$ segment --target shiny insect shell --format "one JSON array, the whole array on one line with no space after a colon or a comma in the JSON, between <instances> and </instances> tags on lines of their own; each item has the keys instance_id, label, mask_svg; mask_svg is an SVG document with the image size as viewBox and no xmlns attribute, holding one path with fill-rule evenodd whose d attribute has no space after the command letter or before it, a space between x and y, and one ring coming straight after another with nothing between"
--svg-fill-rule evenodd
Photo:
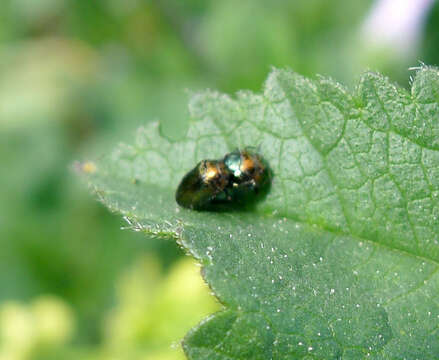
<instances>
[{"instance_id":1,"label":"shiny insect shell","mask_svg":"<svg viewBox=\"0 0 439 360\"><path fill-rule=\"evenodd\" d=\"M229 183L226 189L229 197L236 201L245 200L247 197L256 195L270 184L271 178L271 172L265 160L252 148L246 148L242 150L237 150L225 155L223 161L227 170L230 174L229 179Z\"/></svg>"},{"instance_id":2,"label":"shiny insect shell","mask_svg":"<svg viewBox=\"0 0 439 360\"><path fill-rule=\"evenodd\" d=\"M216 210L225 209L224 205L233 205L245 206L259 200L263 194L267 192L271 182L271 173L267 164L261 156L252 148L246 148L242 150L236 150L230 153L226 154L222 160L203 160L193 169L184 176L176 192L176 200L178 204L184 207L197 210Z\"/></svg>"},{"instance_id":3,"label":"shiny insect shell","mask_svg":"<svg viewBox=\"0 0 439 360\"><path fill-rule=\"evenodd\" d=\"M188 172L183 178L176 192L176 200L178 204L184 207L197 210L201 210L209 208L214 199L219 199L225 196L225 192L224 191L229 182L229 174L225 167L223 161L213 160L204 160L197 164L195 168Z\"/></svg>"}]
</instances>

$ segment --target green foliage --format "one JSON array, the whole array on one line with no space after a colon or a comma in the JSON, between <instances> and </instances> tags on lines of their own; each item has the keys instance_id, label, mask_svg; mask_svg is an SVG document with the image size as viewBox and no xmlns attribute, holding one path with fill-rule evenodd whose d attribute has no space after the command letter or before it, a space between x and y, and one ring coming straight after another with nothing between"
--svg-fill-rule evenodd
<instances>
[{"instance_id":1,"label":"green foliage","mask_svg":"<svg viewBox=\"0 0 439 360\"><path fill-rule=\"evenodd\" d=\"M27 359L31 358L32 354L49 349L58 348L71 338L73 327L73 315L70 307L58 298L45 296L35 299L31 304L26 306L22 304L14 302L4 302L0 308L0 359Z\"/></svg>"},{"instance_id":2,"label":"green foliage","mask_svg":"<svg viewBox=\"0 0 439 360\"><path fill-rule=\"evenodd\" d=\"M240 89L259 89L271 66L280 67L289 66L305 76L323 72L350 85L367 68L375 69L406 85L408 68L420 59L431 64L439 64L438 29L438 3L429 15L418 47L403 57L386 48L383 54L372 49L361 38L362 25L372 4L371 0L348 1L340 0L284 1L246 0L238 2L234 0L154 0L150 1L128 0L2 0L0 15L0 157L1 166L0 187L0 312L7 315L0 326L0 358L10 360L108 359L129 354L139 358L174 358L176 351L170 348L170 338L175 341L203 316L212 311L200 306L195 297L183 296L194 303L182 306L177 295L173 304L162 287L171 286L170 277L178 267L182 253L173 242L129 231L120 231L121 217L111 215L88 195L71 171L73 161L105 152L114 141L127 141L136 127L159 118L164 132L174 139L186 130L187 89L215 88L229 93ZM34 305L47 298L63 303L71 312L72 333L62 342L42 345L45 330L35 324L44 320L33 316ZM145 289L142 278L149 279L147 271L136 271L143 258L161 265L155 274L160 286ZM112 314L126 314L134 305L129 296L142 298L133 312L142 316L120 317L120 321L107 321ZM17 343L8 334L14 321L17 326ZM160 329L161 340L149 336L154 328ZM145 297L160 305L142 307ZM120 331L127 344L116 341ZM131 270L139 277L135 282L128 274ZM41 313L44 318L53 319L49 311ZM200 299L209 292L205 285ZM15 307L20 311L7 312ZM126 336L132 330L133 338ZM63 334L61 327L56 333Z\"/></svg>"},{"instance_id":3,"label":"green foliage","mask_svg":"<svg viewBox=\"0 0 439 360\"><path fill-rule=\"evenodd\" d=\"M218 309L220 305L206 292L207 287L199 276L199 272L192 259L187 258L181 260L175 264L166 278L160 277L161 269L155 258L151 256L143 256L120 278L117 287L117 305L109 315L105 324L105 338L103 359L119 354L122 359L132 353L131 359L144 358L160 360L166 356L170 359L179 359L184 357L180 348L175 346L190 328L201 318Z\"/></svg>"},{"instance_id":4,"label":"green foliage","mask_svg":"<svg viewBox=\"0 0 439 360\"><path fill-rule=\"evenodd\" d=\"M84 167L92 187L101 200L111 209L122 214L135 230L158 236L173 237L203 265L203 276L225 307L224 311L211 316L188 334L184 342L185 353L192 359L338 359L358 359L366 357L376 359L422 358L434 360L439 352L439 304L436 298L439 288L439 199L439 122L439 73L437 69L424 67L418 71L409 92L394 85L380 74L366 73L352 94L328 78L307 79L287 70L273 70L266 83L262 94L241 91L235 98L213 92L195 94L190 104L191 123L185 137L177 141L168 140L154 123L139 129L135 145L122 145L92 167ZM178 208L174 199L175 189L182 175L202 158L218 158L228 151L248 145L261 145L261 151L275 173L272 188L266 199L253 212L206 213Z\"/></svg>"},{"instance_id":5,"label":"green foliage","mask_svg":"<svg viewBox=\"0 0 439 360\"><path fill-rule=\"evenodd\" d=\"M51 296L38 297L29 304L12 301L3 303L0 307L0 359L5 360L73 359L100 360L111 358L127 358L135 360L147 358L153 360L177 360L185 358L179 346L174 346L199 319L218 309L219 305L208 293L193 260L188 258L177 261L166 276L162 276L162 269L155 256L150 255L139 257L131 267L121 275L117 282L116 301L111 311L105 313L105 319L101 325L104 336L102 346L93 348L73 347L68 345L78 325L75 321L74 313L69 305L60 298Z\"/></svg>"}]
</instances>

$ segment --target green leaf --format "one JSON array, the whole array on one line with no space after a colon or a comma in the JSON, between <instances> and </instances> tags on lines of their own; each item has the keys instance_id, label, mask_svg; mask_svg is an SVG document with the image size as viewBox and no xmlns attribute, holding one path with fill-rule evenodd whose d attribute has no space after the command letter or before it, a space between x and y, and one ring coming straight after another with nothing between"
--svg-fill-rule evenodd
<instances>
[{"instance_id":1,"label":"green leaf","mask_svg":"<svg viewBox=\"0 0 439 360\"><path fill-rule=\"evenodd\" d=\"M439 355L439 139L439 73L437 69L424 67L417 72L410 92L396 86L379 74L366 73L352 93L328 78L307 79L287 70L273 70L267 80L262 94L240 92L233 98L213 91L194 95L190 104L191 122L187 133L181 141L170 141L162 135L156 123L140 129L134 145L121 145L114 152L97 163L97 170L88 176L92 187L109 208L122 214L135 230L163 236L172 236L202 264L204 278L224 306L224 310L211 316L188 334L182 345L189 359L437 359ZM203 158L219 158L235 148L259 145L275 175L269 195L253 212L210 213L192 211L178 207L174 199L175 190L182 176Z\"/></svg>"}]
</instances>

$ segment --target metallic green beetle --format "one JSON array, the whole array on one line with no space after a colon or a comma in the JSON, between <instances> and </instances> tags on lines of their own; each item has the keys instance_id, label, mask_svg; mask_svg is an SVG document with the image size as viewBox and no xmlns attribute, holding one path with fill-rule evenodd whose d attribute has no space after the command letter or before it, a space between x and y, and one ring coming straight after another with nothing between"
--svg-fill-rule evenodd
<instances>
[{"instance_id":1,"label":"metallic green beetle","mask_svg":"<svg viewBox=\"0 0 439 360\"><path fill-rule=\"evenodd\" d=\"M223 161L228 171L230 172L228 190L230 194L235 200L249 195L257 194L267 186L271 181L271 172L265 160L252 148L247 148L235 151L225 155Z\"/></svg>"},{"instance_id":2,"label":"metallic green beetle","mask_svg":"<svg viewBox=\"0 0 439 360\"><path fill-rule=\"evenodd\" d=\"M184 207L197 210L207 209L213 200L223 193L229 181L229 174L226 170L223 162L215 160L204 160L197 164L195 168L188 172L183 178L176 192L176 200L178 204Z\"/></svg>"},{"instance_id":3,"label":"metallic green beetle","mask_svg":"<svg viewBox=\"0 0 439 360\"><path fill-rule=\"evenodd\" d=\"M265 160L255 151L251 148L246 148L242 150L236 150L230 153L226 154L222 160L203 160L193 169L184 176L176 192L176 200L178 204L184 207L196 210L220 210L230 208L230 206L241 206L250 204L259 199L261 194L265 194L271 184L271 172Z\"/></svg>"}]
</instances>

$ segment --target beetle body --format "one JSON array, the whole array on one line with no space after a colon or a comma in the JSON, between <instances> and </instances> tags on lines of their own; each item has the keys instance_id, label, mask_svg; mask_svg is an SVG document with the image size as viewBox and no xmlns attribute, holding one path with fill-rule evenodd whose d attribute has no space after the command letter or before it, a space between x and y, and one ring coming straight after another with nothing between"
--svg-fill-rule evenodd
<instances>
[{"instance_id":1,"label":"beetle body","mask_svg":"<svg viewBox=\"0 0 439 360\"><path fill-rule=\"evenodd\" d=\"M222 161L210 160L203 160L193 169L184 176L176 192L176 200L178 204L184 207L197 210L208 208L213 200L223 193L229 181L228 174Z\"/></svg>"},{"instance_id":2,"label":"beetle body","mask_svg":"<svg viewBox=\"0 0 439 360\"><path fill-rule=\"evenodd\" d=\"M271 179L271 174L267 164L261 156L250 148L246 148L243 150L237 150L226 155L223 160L226 167L230 173L229 182L230 192L236 197L244 196L250 193L257 193L267 185Z\"/></svg>"},{"instance_id":3,"label":"beetle body","mask_svg":"<svg viewBox=\"0 0 439 360\"><path fill-rule=\"evenodd\" d=\"M178 204L184 207L196 210L217 210L224 209L224 205L240 206L252 203L260 198L260 194L266 193L271 183L271 172L265 160L255 151L251 148L245 148L242 150L236 150L225 155L223 159L219 160L203 160L193 169L184 176L176 192L176 200Z\"/></svg>"}]
</instances>

